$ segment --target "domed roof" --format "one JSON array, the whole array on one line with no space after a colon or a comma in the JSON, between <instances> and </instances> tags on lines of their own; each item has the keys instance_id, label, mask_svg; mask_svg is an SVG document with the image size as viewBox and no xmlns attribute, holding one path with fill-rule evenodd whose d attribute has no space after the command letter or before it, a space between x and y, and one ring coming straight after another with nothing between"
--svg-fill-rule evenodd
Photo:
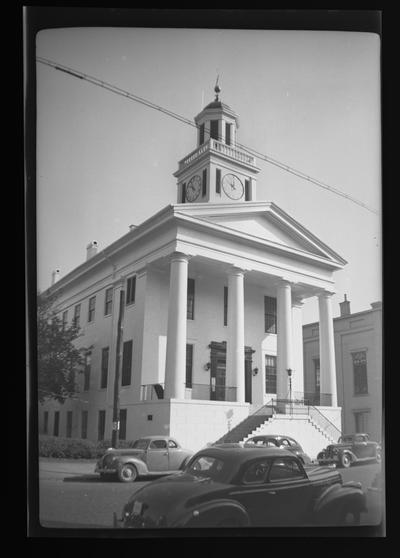
<instances>
[{"instance_id":1,"label":"domed roof","mask_svg":"<svg viewBox=\"0 0 400 558\"><path fill-rule=\"evenodd\" d=\"M208 109L225 109L231 111L233 110L226 104L220 101L214 100L205 107L204 108L203 110Z\"/></svg>"}]
</instances>

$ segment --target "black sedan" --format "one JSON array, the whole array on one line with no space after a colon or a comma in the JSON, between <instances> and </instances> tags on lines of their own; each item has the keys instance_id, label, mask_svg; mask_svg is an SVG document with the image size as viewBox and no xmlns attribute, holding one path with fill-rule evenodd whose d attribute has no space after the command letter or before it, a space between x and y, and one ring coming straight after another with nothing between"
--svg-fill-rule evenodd
<instances>
[{"instance_id":1,"label":"black sedan","mask_svg":"<svg viewBox=\"0 0 400 558\"><path fill-rule=\"evenodd\" d=\"M137 528L268 526L339 525L349 522L359 523L360 513L366 511L364 494L359 483L343 483L340 473L329 468L317 466L304 468L299 458L293 454L277 448L226 448L210 447L195 454L182 472L152 482L135 492L123 510L121 519L114 518L114 527Z\"/></svg>"},{"instance_id":2,"label":"black sedan","mask_svg":"<svg viewBox=\"0 0 400 558\"><path fill-rule=\"evenodd\" d=\"M276 447L287 450L293 453L299 457L304 464L311 464L311 459L304 451L300 444L294 439L288 436L282 435L276 435L270 434L268 435L262 435L249 438L244 444L244 447L262 446L267 447Z\"/></svg>"}]
</instances>

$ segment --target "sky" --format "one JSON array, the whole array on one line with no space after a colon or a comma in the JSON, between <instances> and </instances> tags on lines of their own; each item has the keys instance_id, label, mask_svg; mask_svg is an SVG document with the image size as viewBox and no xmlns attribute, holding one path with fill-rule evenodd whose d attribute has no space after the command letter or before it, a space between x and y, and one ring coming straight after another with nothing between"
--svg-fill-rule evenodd
<instances>
[{"instance_id":1,"label":"sky","mask_svg":"<svg viewBox=\"0 0 400 558\"><path fill-rule=\"evenodd\" d=\"M378 35L359 32L124 28L86 28L44 29L36 35L36 54L119 87L192 120L214 97L214 85L219 74L220 98L240 115L237 141L348 194L380 213L381 199L380 41ZM86 246L93 239L101 250L127 232L131 224L138 224L177 199L175 173L179 161L196 147L196 129L160 112L39 63L37 67L37 274L38 290L50 287L52 270L59 268L63 276L86 260ZM333 298L333 316L339 316L339 303L346 293L353 312L367 310L372 302L382 300L381 235L381 217L349 200L332 193L258 158L257 201L272 201L333 249L349 263L335 275L336 293ZM303 309L303 324L318 320L318 299L307 299Z\"/></svg>"}]
</instances>

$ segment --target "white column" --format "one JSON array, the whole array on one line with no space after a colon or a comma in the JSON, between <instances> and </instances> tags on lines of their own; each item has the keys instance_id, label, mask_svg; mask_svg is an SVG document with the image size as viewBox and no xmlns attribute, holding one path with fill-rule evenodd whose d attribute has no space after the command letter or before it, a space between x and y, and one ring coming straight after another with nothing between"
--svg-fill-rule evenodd
<instances>
[{"instance_id":1,"label":"white column","mask_svg":"<svg viewBox=\"0 0 400 558\"><path fill-rule=\"evenodd\" d=\"M180 253L174 253L171 258L170 269L169 302L168 313L167 336L166 362L165 383L165 399L175 398L183 399L185 391L186 349L187 325L187 294L188 272L188 256Z\"/></svg>"},{"instance_id":2,"label":"white column","mask_svg":"<svg viewBox=\"0 0 400 558\"><path fill-rule=\"evenodd\" d=\"M332 293L325 291L319 295L319 317L320 329L319 333L320 345L320 382L321 404L324 404L324 394L331 394L331 405L336 408L337 404L336 372L335 359L334 335L331 300ZM330 405L328 400L326 404Z\"/></svg>"},{"instance_id":3,"label":"white column","mask_svg":"<svg viewBox=\"0 0 400 558\"><path fill-rule=\"evenodd\" d=\"M286 281L282 281L277 287L277 399L287 399L289 394L288 391L288 369L293 369L292 356L292 340L291 289L290 283Z\"/></svg>"},{"instance_id":4,"label":"white column","mask_svg":"<svg viewBox=\"0 0 400 558\"><path fill-rule=\"evenodd\" d=\"M245 381L244 377L245 371L244 361L245 357L244 350L244 270L235 267L229 272L228 283L228 335L226 365L228 375L232 383L236 388L236 402L245 403Z\"/></svg>"},{"instance_id":5,"label":"white column","mask_svg":"<svg viewBox=\"0 0 400 558\"><path fill-rule=\"evenodd\" d=\"M303 331L302 310L303 304L302 300L295 298L292 302L292 325L293 347L293 367L292 384L293 396L301 397L304 393L303 347Z\"/></svg>"}]
</instances>

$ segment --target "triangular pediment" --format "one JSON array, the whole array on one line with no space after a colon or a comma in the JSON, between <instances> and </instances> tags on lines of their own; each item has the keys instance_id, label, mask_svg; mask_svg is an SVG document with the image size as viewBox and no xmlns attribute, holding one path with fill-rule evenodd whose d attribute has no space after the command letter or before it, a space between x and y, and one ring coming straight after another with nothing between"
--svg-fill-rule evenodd
<instances>
[{"instance_id":1,"label":"triangular pediment","mask_svg":"<svg viewBox=\"0 0 400 558\"><path fill-rule=\"evenodd\" d=\"M184 206L179 206L179 210L191 217L216 226L222 230L242 235L250 241L262 241L274 247L312 255L326 259L341 266L347 262L337 254L314 235L273 203L261 202L249 202L245 204L226 205L218 204L196 204Z\"/></svg>"}]
</instances>

